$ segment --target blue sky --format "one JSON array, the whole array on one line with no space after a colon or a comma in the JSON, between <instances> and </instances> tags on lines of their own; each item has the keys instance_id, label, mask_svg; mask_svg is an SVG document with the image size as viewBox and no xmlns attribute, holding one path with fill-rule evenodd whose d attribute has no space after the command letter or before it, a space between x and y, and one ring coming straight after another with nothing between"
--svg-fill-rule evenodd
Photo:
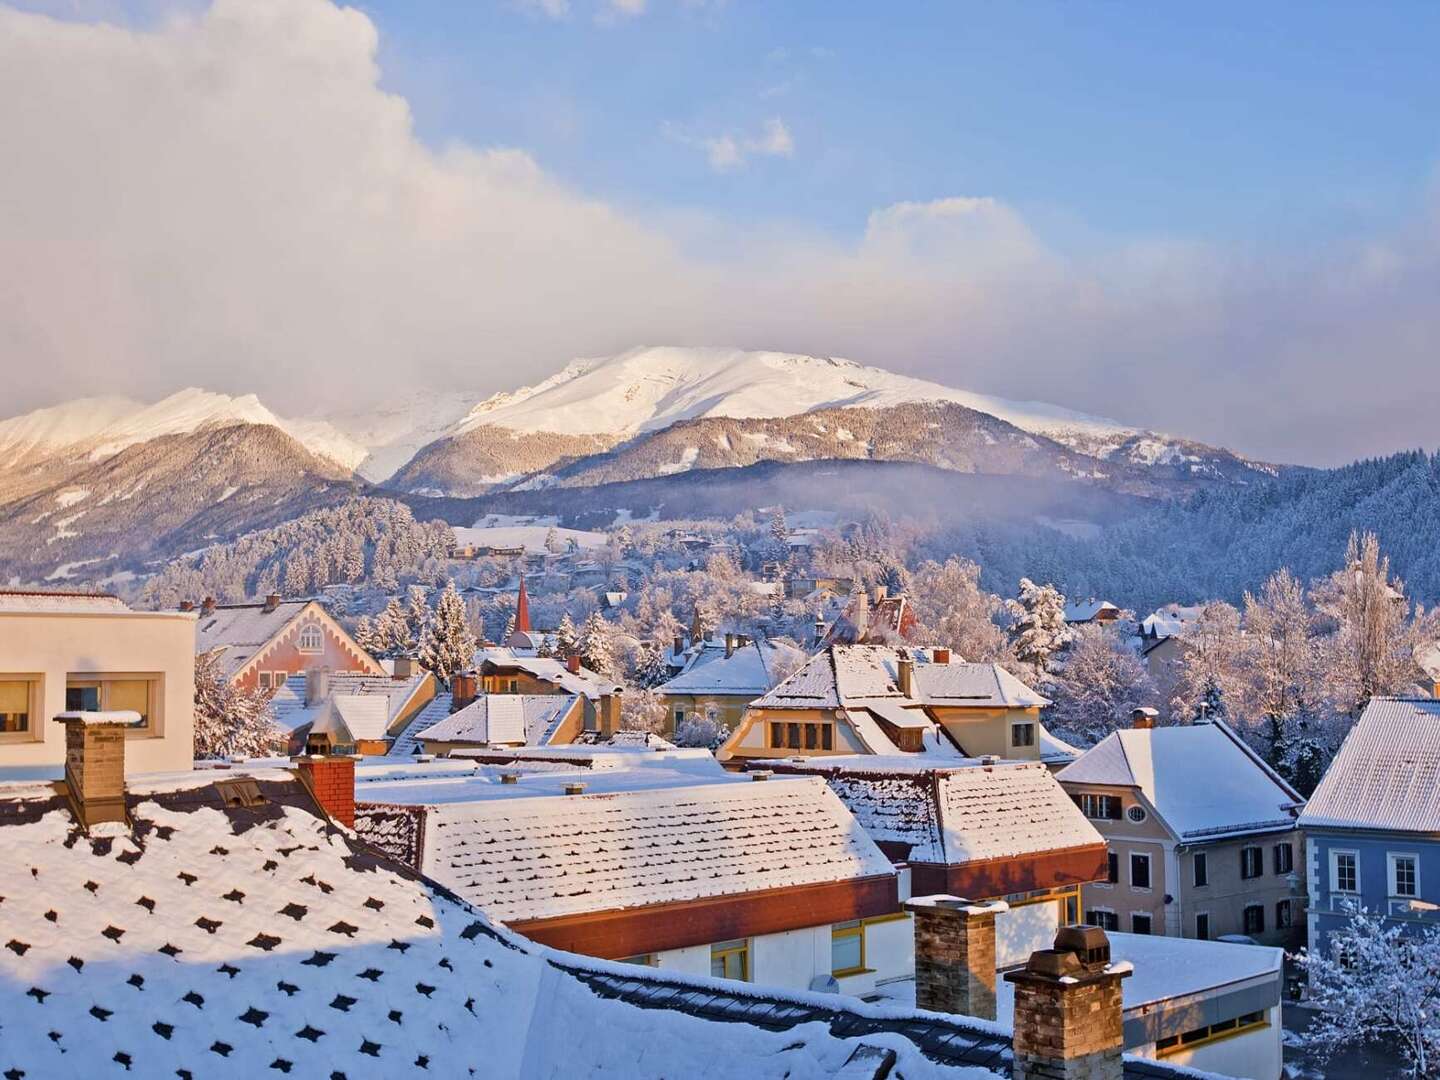
<instances>
[{"instance_id":1,"label":"blue sky","mask_svg":"<svg viewBox=\"0 0 1440 1080\"><path fill-rule=\"evenodd\" d=\"M1433 399L1440 395L1440 4L848 3L685 0L518 0L454 3L378 0L348 9L327 0L0 0L0 145L18 149L0 172L0 204L27 208L0 218L0 345L14 412L84 393L120 392L156 398L186 385L258 395L281 411L381 404L396 383L481 396L543 380L570 360L647 344L708 344L834 355L1009 398L1041 400L1281 461L1324 464L1436 443Z\"/></svg>"},{"instance_id":2,"label":"blue sky","mask_svg":"<svg viewBox=\"0 0 1440 1080\"><path fill-rule=\"evenodd\" d=\"M410 100L422 138L524 146L548 169L606 200L641 208L698 206L728 215L801 221L839 234L858 232L874 206L957 194L997 196L1017 207L1053 244L1083 243L1090 231L1253 241L1258 234L1298 242L1395 220L1416 208L1435 178L1440 96L1440 4L1266 4L733 3L696 7L656 0L638 17L613 16L577 0L562 19L519 4L382 2L361 5L381 29L382 83ZM752 132L778 117L793 136L792 156L752 158L744 167L718 171L679 137Z\"/></svg>"}]
</instances>

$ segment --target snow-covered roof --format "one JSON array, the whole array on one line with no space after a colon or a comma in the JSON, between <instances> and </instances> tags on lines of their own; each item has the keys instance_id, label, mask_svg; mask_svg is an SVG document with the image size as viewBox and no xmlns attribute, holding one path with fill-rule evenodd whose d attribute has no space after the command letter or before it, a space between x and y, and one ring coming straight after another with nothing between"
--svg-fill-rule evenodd
<instances>
[{"instance_id":1,"label":"snow-covered roof","mask_svg":"<svg viewBox=\"0 0 1440 1080\"><path fill-rule=\"evenodd\" d=\"M290 679L271 697L271 708L277 724L284 730L292 731L305 724L315 722L330 712L330 699L344 697L371 697L385 703L385 725L387 729L405 710L414 697L433 676L424 670L418 670L415 674L403 679L352 672L335 672L328 675L328 696L314 703L307 703L304 677ZM356 730L356 738L382 738L385 732L374 735L363 735Z\"/></svg>"},{"instance_id":2,"label":"snow-covered roof","mask_svg":"<svg viewBox=\"0 0 1440 1080\"><path fill-rule=\"evenodd\" d=\"M204 653L221 648L225 650L221 658L222 669L229 676L246 664L260 648L270 641L315 601L311 598L284 600L271 609L263 603L216 606L212 611L199 613L196 628L196 653Z\"/></svg>"},{"instance_id":3,"label":"snow-covered roof","mask_svg":"<svg viewBox=\"0 0 1440 1080\"><path fill-rule=\"evenodd\" d=\"M874 840L909 845L908 862L954 865L1103 844L1103 839L1043 764L1032 762L988 765L969 760L945 768L917 761L912 754L895 757L865 756L814 759L778 765L785 772L820 773Z\"/></svg>"},{"instance_id":4,"label":"snow-covered roof","mask_svg":"<svg viewBox=\"0 0 1440 1080\"><path fill-rule=\"evenodd\" d=\"M40 590L0 589L0 613L130 613L131 609L117 597L106 593L50 591Z\"/></svg>"},{"instance_id":5,"label":"snow-covered roof","mask_svg":"<svg viewBox=\"0 0 1440 1080\"><path fill-rule=\"evenodd\" d=\"M954 660L944 663L932 662L933 652L921 649L898 650L892 647L867 645L834 645L812 657L797 671L754 703L759 709L865 707L876 700L940 707L1039 707L1050 702L997 664L968 663ZM914 660L914 697L907 698L900 692L898 670L902 652Z\"/></svg>"},{"instance_id":6,"label":"snow-covered roof","mask_svg":"<svg viewBox=\"0 0 1440 1080\"><path fill-rule=\"evenodd\" d=\"M409 721L404 728L395 738L387 752L387 756L403 758L413 756L417 751L419 733L436 724L451 713L452 695L447 691L437 692L433 699Z\"/></svg>"},{"instance_id":7,"label":"snow-covered roof","mask_svg":"<svg viewBox=\"0 0 1440 1080\"><path fill-rule=\"evenodd\" d=\"M1428 833L1440 833L1440 701L1429 699L1374 698L1368 703L1301 815L1301 828L1326 827Z\"/></svg>"},{"instance_id":8,"label":"snow-covered roof","mask_svg":"<svg viewBox=\"0 0 1440 1080\"><path fill-rule=\"evenodd\" d=\"M720 783L645 791L444 805L430 812L424 871L503 922L525 921L719 897L785 887L846 881L893 874L892 865L821 779Z\"/></svg>"},{"instance_id":9,"label":"snow-covered roof","mask_svg":"<svg viewBox=\"0 0 1440 1080\"><path fill-rule=\"evenodd\" d=\"M485 694L418 734L420 741L457 742L488 744L544 745L557 724L572 710L578 698L571 694Z\"/></svg>"},{"instance_id":10,"label":"snow-covered roof","mask_svg":"<svg viewBox=\"0 0 1440 1080\"><path fill-rule=\"evenodd\" d=\"M1061 782L1138 788L1164 821L1183 840L1201 840L1226 835L1294 827L1296 810L1304 800L1256 755L1226 724L1217 721L1190 725L1115 731L1056 774Z\"/></svg>"},{"instance_id":11,"label":"snow-covered roof","mask_svg":"<svg viewBox=\"0 0 1440 1080\"><path fill-rule=\"evenodd\" d=\"M214 790L215 774L193 774L130 799L134 830L107 824L80 838L64 799L47 786L0 794L0 837L12 869L5 887L5 947L0 952L0 1070L11 1076L189 1075L194 1077L465 1075L494 1077L623 1075L648 1080L679 1076L789 1076L802 1080L837 1075L862 1043L892 1048L905 1075L975 1079L993 1075L979 1067L982 1047L1001 1070L1008 1042L982 1024L872 1006L829 995L784 993L710 979L670 976L549 950L496 927L464 901L375 853L317 815L305 789L286 771L253 772L264 801L255 807L227 806Z\"/></svg>"},{"instance_id":12,"label":"snow-covered roof","mask_svg":"<svg viewBox=\"0 0 1440 1080\"><path fill-rule=\"evenodd\" d=\"M578 673L570 671L565 662L559 659L518 654L508 647L483 648L475 654L474 662L478 668L487 662L502 668L515 668L552 683L567 693L582 695L592 700L598 700L601 696L623 690L623 685L581 665Z\"/></svg>"},{"instance_id":13,"label":"snow-covered roof","mask_svg":"<svg viewBox=\"0 0 1440 1080\"><path fill-rule=\"evenodd\" d=\"M1142 630L1148 636L1154 638L1165 638L1179 635L1186 626L1198 619L1204 605L1181 605L1177 603L1170 603L1158 609L1142 621Z\"/></svg>"},{"instance_id":14,"label":"snow-covered roof","mask_svg":"<svg viewBox=\"0 0 1440 1080\"><path fill-rule=\"evenodd\" d=\"M790 663L802 658L804 653L790 645L757 639L735 649L732 656L725 656L726 647L723 642L703 642L690 658L681 673L657 689L661 695L679 695L710 694L744 696L751 698L764 694L771 684L771 673L776 670L777 663Z\"/></svg>"},{"instance_id":15,"label":"snow-covered roof","mask_svg":"<svg viewBox=\"0 0 1440 1080\"><path fill-rule=\"evenodd\" d=\"M1102 612L1119 610L1117 606L1111 602L1089 598L1091 599L1066 604L1064 610L1064 618L1067 623L1084 623L1092 621L1099 616Z\"/></svg>"}]
</instances>

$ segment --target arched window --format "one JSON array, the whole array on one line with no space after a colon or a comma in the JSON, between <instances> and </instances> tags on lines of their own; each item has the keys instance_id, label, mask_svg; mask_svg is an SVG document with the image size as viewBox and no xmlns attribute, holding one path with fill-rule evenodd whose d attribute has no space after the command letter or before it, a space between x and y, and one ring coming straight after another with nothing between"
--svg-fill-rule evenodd
<instances>
[{"instance_id":1,"label":"arched window","mask_svg":"<svg viewBox=\"0 0 1440 1080\"><path fill-rule=\"evenodd\" d=\"M320 653L323 648L323 637L319 625L312 623L301 628L297 643L299 651L306 653Z\"/></svg>"}]
</instances>

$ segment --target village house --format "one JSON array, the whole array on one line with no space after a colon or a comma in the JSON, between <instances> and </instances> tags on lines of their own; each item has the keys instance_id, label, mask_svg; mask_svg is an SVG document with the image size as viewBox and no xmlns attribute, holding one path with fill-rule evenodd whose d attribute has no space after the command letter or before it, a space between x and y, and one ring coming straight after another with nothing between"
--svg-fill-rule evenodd
<instances>
[{"instance_id":1,"label":"village house","mask_svg":"<svg viewBox=\"0 0 1440 1080\"><path fill-rule=\"evenodd\" d=\"M666 732L673 733L686 718L714 716L733 731L750 704L765 693L775 682L780 674L795 668L806 658L803 652L788 644L731 632L720 641L702 638L683 651L677 647L671 655L682 663L679 673L655 689L667 706Z\"/></svg>"},{"instance_id":2,"label":"village house","mask_svg":"<svg viewBox=\"0 0 1440 1080\"><path fill-rule=\"evenodd\" d=\"M1110 849L1107 880L1084 886L1085 920L1108 930L1207 939L1236 936L1276 945L1294 945L1303 916L1301 841L1296 818L1305 801L1222 721L1155 728L1153 710L1137 710L1131 728L1114 732L1055 775L1104 836Z\"/></svg>"},{"instance_id":3,"label":"village house","mask_svg":"<svg viewBox=\"0 0 1440 1080\"><path fill-rule=\"evenodd\" d=\"M452 678L450 713L413 736L425 753L446 757L458 750L509 747L539 747L571 744L585 732L587 716L593 723L591 730L611 734L619 728L618 699L614 694L602 696L597 706L587 710L584 697L576 693L478 693L478 676L466 672Z\"/></svg>"},{"instance_id":4,"label":"village house","mask_svg":"<svg viewBox=\"0 0 1440 1080\"><path fill-rule=\"evenodd\" d=\"M413 753L415 733L434 723L449 711L450 697L433 674L408 657L385 662L392 667L389 674L372 675L352 671L335 673L319 667L306 672L303 678L288 680L273 692L270 704L277 726L287 734L291 752L299 753L312 736L323 734L337 751L368 756Z\"/></svg>"},{"instance_id":5,"label":"village house","mask_svg":"<svg viewBox=\"0 0 1440 1080\"><path fill-rule=\"evenodd\" d=\"M115 596L102 593L50 592L0 589L0 777L58 776L66 761L66 732L53 718L70 711L126 713L131 718L124 729L127 767L136 774L188 768L193 759L194 657L195 615L186 613L133 611Z\"/></svg>"},{"instance_id":6,"label":"village house","mask_svg":"<svg viewBox=\"0 0 1440 1080\"><path fill-rule=\"evenodd\" d=\"M1106 842L1041 762L959 762L942 767L908 756L825 757L745 763L746 770L769 769L779 775L813 775L822 777L901 873L903 895L951 894L975 901L1006 900L1009 910L997 916L995 961L1001 969L1024 961L1034 950L1047 948L1060 927L1081 921L1081 884L1106 877Z\"/></svg>"},{"instance_id":7,"label":"village house","mask_svg":"<svg viewBox=\"0 0 1440 1080\"><path fill-rule=\"evenodd\" d=\"M361 832L379 843L393 843L399 806L423 820L410 830L422 838L419 869L525 937L558 948L659 969L803 990L835 984L846 993L866 994L880 981L905 976L911 965L908 922L900 908L899 874L821 778L727 775L705 751L635 751L588 752L589 756L626 765L602 769L566 767L563 754L547 761L516 759L507 767L438 760L412 780L400 771L380 769L376 781L359 783Z\"/></svg>"},{"instance_id":8,"label":"village house","mask_svg":"<svg viewBox=\"0 0 1440 1080\"><path fill-rule=\"evenodd\" d=\"M0 795L0 839L12 867L5 889L5 948L0 950L0 1071L11 1077L129 1074L201 1077L459 1075L496 1077L567 1076L830 1075L869 1080L897 1075L996 1080L1012 1075L1008 1062L1043 1038L1041 1014L1066 1015L1093 1008L1075 980L1050 986L1050 1007L1016 1023L1014 1039L968 1019L777 990L538 948L441 886L355 838L354 759L304 756L288 767L206 769L125 783L125 755L136 747L112 713L75 711L63 719L72 765L64 783L11 784ZM1035 1062L1052 1071L1102 1056L1099 1080L1179 1080L1175 1071L1119 1058L1118 1035L1082 1040L1061 1034ZM842 843L834 854L864 864L879 855ZM741 953L721 950L719 967L738 975ZM440 829L442 850L454 854L460 838ZM1117 1003L1101 1015L1102 1027L1118 1029ZM828 877L810 858L799 876Z\"/></svg>"},{"instance_id":9,"label":"village house","mask_svg":"<svg viewBox=\"0 0 1440 1080\"><path fill-rule=\"evenodd\" d=\"M891 595L886 586L877 586L867 591L862 588L853 591L845 607L819 639L820 646L865 644L876 645L890 645L911 640L918 626L918 621L907 596L900 594Z\"/></svg>"},{"instance_id":10,"label":"village house","mask_svg":"<svg viewBox=\"0 0 1440 1080\"><path fill-rule=\"evenodd\" d=\"M196 608L182 603L181 611L199 610L195 626L194 653L199 654L220 651L220 669L232 685L242 689L276 690L313 669L381 676L387 673L317 601L311 598L286 600L272 593L261 603L217 605L209 598Z\"/></svg>"},{"instance_id":11,"label":"village house","mask_svg":"<svg viewBox=\"0 0 1440 1080\"><path fill-rule=\"evenodd\" d=\"M997 664L969 664L952 659L949 650L835 644L812 657L797 671L754 702L717 755L724 762L792 755L921 754L940 759L990 756L1018 760L1068 760L1075 752L1045 732L1038 713L1049 702Z\"/></svg>"},{"instance_id":12,"label":"village house","mask_svg":"<svg viewBox=\"0 0 1440 1080\"><path fill-rule=\"evenodd\" d=\"M1063 614L1065 622L1071 626L1095 624L1114 624L1120 619L1122 612L1118 606L1108 601L1092 598L1087 600L1067 603Z\"/></svg>"},{"instance_id":13,"label":"village house","mask_svg":"<svg viewBox=\"0 0 1440 1080\"><path fill-rule=\"evenodd\" d=\"M1355 910L1364 910L1417 934L1440 925L1440 757L1440 702L1432 698L1374 698L1369 702L1301 814L1299 823L1305 837L1308 886L1307 939L1311 951L1328 955Z\"/></svg>"}]
</instances>

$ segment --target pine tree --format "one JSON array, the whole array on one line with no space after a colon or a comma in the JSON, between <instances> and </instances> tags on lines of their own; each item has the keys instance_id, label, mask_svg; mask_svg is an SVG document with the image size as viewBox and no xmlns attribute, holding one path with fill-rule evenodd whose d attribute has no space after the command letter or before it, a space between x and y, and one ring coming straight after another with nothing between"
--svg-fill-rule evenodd
<instances>
[{"instance_id":1,"label":"pine tree","mask_svg":"<svg viewBox=\"0 0 1440 1080\"><path fill-rule=\"evenodd\" d=\"M555 635L555 651L558 656L563 659L577 653L579 635L568 611L563 614Z\"/></svg>"},{"instance_id":2,"label":"pine tree","mask_svg":"<svg viewBox=\"0 0 1440 1080\"><path fill-rule=\"evenodd\" d=\"M1052 658L1072 640L1072 634L1065 620L1065 598L1052 584L1037 585L1027 578L1021 578L1019 584L1019 599L1007 601L1007 607L1015 620L1010 629L1011 645L1017 661L1027 669L1021 675L1036 683L1048 680Z\"/></svg>"},{"instance_id":3,"label":"pine tree","mask_svg":"<svg viewBox=\"0 0 1440 1080\"><path fill-rule=\"evenodd\" d=\"M613 631L611 624L595 609L587 618L582 626L577 644L577 649L583 665L591 670L604 675L611 675L615 665Z\"/></svg>"},{"instance_id":4,"label":"pine tree","mask_svg":"<svg viewBox=\"0 0 1440 1080\"><path fill-rule=\"evenodd\" d=\"M392 596L374 622L373 633L375 648L370 650L373 656L384 658L413 655L418 643L411 633L406 612L398 597Z\"/></svg>"},{"instance_id":5,"label":"pine tree","mask_svg":"<svg viewBox=\"0 0 1440 1080\"><path fill-rule=\"evenodd\" d=\"M408 590L408 603L404 612L408 640L418 643L423 640L427 627L432 618L432 612L428 603L426 590L420 585L411 585Z\"/></svg>"},{"instance_id":6,"label":"pine tree","mask_svg":"<svg viewBox=\"0 0 1440 1080\"><path fill-rule=\"evenodd\" d=\"M637 661L633 678L636 686L642 689L649 689L661 685L669 679L669 667L660 648L654 642L647 642L641 649Z\"/></svg>"},{"instance_id":7,"label":"pine tree","mask_svg":"<svg viewBox=\"0 0 1440 1080\"><path fill-rule=\"evenodd\" d=\"M264 756L272 752L281 744L282 736L273 719L269 694L261 690L243 690L230 685L219 665L220 650L197 655L195 660L194 757L201 760L239 756Z\"/></svg>"},{"instance_id":8,"label":"pine tree","mask_svg":"<svg viewBox=\"0 0 1440 1080\"><path fill-rule=\"evenodd\" d=\"M464 603L451 580L441 594L427 628L420 651L420 663L446 682L455 674L468 670L473 666L477 643L469 625Z\"/></svg>"},{"instance_id":9,"label":"pine tree","mask_svg":"<svg viewBox=\"0 0 1440 1080\"><path fill-rule=\"evenodd\" d=\"M516 630L516 617L512 609L507 619L500 638L502 644L507 643Z\"/></svg>"}]
</instances>

